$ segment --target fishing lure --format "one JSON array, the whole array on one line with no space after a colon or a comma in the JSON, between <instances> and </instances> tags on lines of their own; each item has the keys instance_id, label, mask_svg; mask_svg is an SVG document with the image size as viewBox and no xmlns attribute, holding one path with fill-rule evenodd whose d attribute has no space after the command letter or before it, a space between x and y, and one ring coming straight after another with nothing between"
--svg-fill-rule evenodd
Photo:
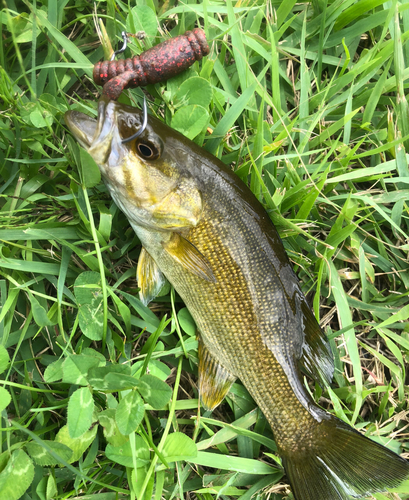
<instances>
[{"instance_id":1,"label":"fishing lure","mask_svg":"<svg viewBox=\"0 0 409 500\"><path fill-rule=\"evenodd\" d=\"M123 47L114 53L113 58L109 61L98 62L94 67L93 74L94 82L99 85L103 85L103 94L112 100L116 100L125 88L142 86L166 80L184 71L196 61L200 60L209 53L209 48L204 31L198 28L165 41L136 56L123 60L112 60L116 54L123 52L127 45L126 33L122 33L124 41Z\"/></svg>"}]
</instances>

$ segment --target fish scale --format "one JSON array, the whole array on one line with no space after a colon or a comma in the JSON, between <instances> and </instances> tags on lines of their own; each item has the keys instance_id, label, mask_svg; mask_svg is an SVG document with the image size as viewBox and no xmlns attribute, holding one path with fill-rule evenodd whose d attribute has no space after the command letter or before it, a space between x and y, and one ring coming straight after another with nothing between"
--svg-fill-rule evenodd
<instances>
[{"instance_id":1,"label":"fish scale","mask_svg":"<svg viewBox=\"0 0 409 500\"><path fill-rule=\"evenodd\" d=\"M267 264L264 251L255 245L250 245L251 252L249 257L247 247L242 245L236 247L223 245L223 239L226 235L221 232L210 231L212 224L205 221L189 232L189 239L200 250L204 247L211 249L209 260L211 267L215 269L217 284L204 284L196 283L189 287L190 280L183 276L176 288L193 315L198 320L200 333L209 351L216 357L226 359L223 365L229 367L230 371L240 378L262 410L276 435L280 437L280 441L287 441L308 423L312 418L294 395L285 373L270 350L261 339L259 332L264 326L262 320L266 307L270 318L274 315L274 302L259 303L259 313L254 312L254 302L248 289L248 282L240 271L236 263L238 255L252 267L257 267L260 274L267 273L272 274ZM201 314L197 314L204 304L218 304ZM261 383L259 375L261 366L268 384ZM201 317L210 317L211 321L202 321ZM273 338L275 333L273 329L267 334ZM290 417L297 414L297 421ZM241 236L246 237L245 231ZM287 425L292 421L294 425Z\"/></svg>"},{"instance_id":2,"label":"fish scale","mask_svg":"<svg viewBox=\"0 0 409 500\"><path fill-rule=\"evenodd\" d=\"M322 384L330 384L333 373L333 360L329 345L302 293L277 232L268 215L252 193L228 167L192 142L150 116L144 128L145 118L137 109L102 98L98 106L98 120L94 121L85 115L74 111L66 114L66 121L71 131L97 163L113 199L126 215L143 246L137 272L141 300L146 304L155 296L165 275L182 298L196 322L199 333L199 379L200 397L206 408L212 409L220 403L238 376L270 423L286 473L296 500L348 500L397 486L409 476L409 463L395 453L360 434L344 422L320 408L313 400L304 385L301 367ZM136 131L138 136L128 141Z\"/></svg>"}]
</instances>

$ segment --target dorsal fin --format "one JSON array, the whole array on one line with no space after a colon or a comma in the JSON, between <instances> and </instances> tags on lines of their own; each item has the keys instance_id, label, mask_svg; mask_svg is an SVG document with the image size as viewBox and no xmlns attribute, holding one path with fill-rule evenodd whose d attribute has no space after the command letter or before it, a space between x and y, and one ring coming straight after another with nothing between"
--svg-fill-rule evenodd
<instances>
[{"instance_id":1,"label":"dorsal fin","mask_svg":"<svg viewBox=\"0 0 409 500\"><path fill-rule=\"evenodd\" d=\"M305 368L310 376L319 382L320 380L329 385L333 379L334 365L333 356L330 345L314 316L306 301L301 301L301 308L303 316L304 330L304 338L302 354L300 361L301 365Z\"/></svg>"}]
</instances>

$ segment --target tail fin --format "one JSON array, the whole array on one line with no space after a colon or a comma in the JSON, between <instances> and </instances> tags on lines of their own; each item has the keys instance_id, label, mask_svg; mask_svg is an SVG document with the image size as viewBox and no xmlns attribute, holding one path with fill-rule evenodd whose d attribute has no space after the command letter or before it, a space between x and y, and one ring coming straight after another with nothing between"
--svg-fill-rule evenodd
<instances>
[{"instance_id":1,"label":"tail fin","mask_svg":"<svg viewBox=\"0 0 409 500\"><path fill-rule=\"evenodd\" d=\"M368 496L372 493L396 487L404 480L409 477L409 462L385 447L365 437L340 420L335 417L325 415L324 420L317 424L316 441L304 447L299 443L300 452L294 453L283 453L283 464L293 491L296 500L348 500L352 497L356 498Z\"/></svg>"}]
</instances>

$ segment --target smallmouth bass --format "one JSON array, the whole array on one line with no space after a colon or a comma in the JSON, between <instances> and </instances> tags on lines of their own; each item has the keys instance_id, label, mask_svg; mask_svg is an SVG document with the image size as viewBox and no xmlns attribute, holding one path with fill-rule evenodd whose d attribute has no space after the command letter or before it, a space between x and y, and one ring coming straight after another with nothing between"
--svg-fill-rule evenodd
<instances>
[{"instance_id":1,"label":"smallmouth bass","mask_svg":"<svg viewBox=\"0 0 409 500\"><path fill-rule=\"evenodd\" d=\"M137 109L102 98L99 102L97 120L75 111L68 112L65 117L68 127L79 142L91 155L99 166L104 180L114 201L127 217L143 246L137 270L142 299L146 304L155 297L163 284L163 275L171 282L185 303L196 322L200 336L199 349L199 389L203 405L211 410L221 402L236 378L241 380L270 423L287 476L296 500L347 500L398 486L400 482L409 477L409 463L398 455L360 434L345 423L317 406L304 386L300 370L300 364L315 378L330 382L333 374L333 362L330 348L303 295L276 230L264 209L244 183L223 163L177 132L152 117L142 126L146 117Z\"/></svg>"}]
</instances>

